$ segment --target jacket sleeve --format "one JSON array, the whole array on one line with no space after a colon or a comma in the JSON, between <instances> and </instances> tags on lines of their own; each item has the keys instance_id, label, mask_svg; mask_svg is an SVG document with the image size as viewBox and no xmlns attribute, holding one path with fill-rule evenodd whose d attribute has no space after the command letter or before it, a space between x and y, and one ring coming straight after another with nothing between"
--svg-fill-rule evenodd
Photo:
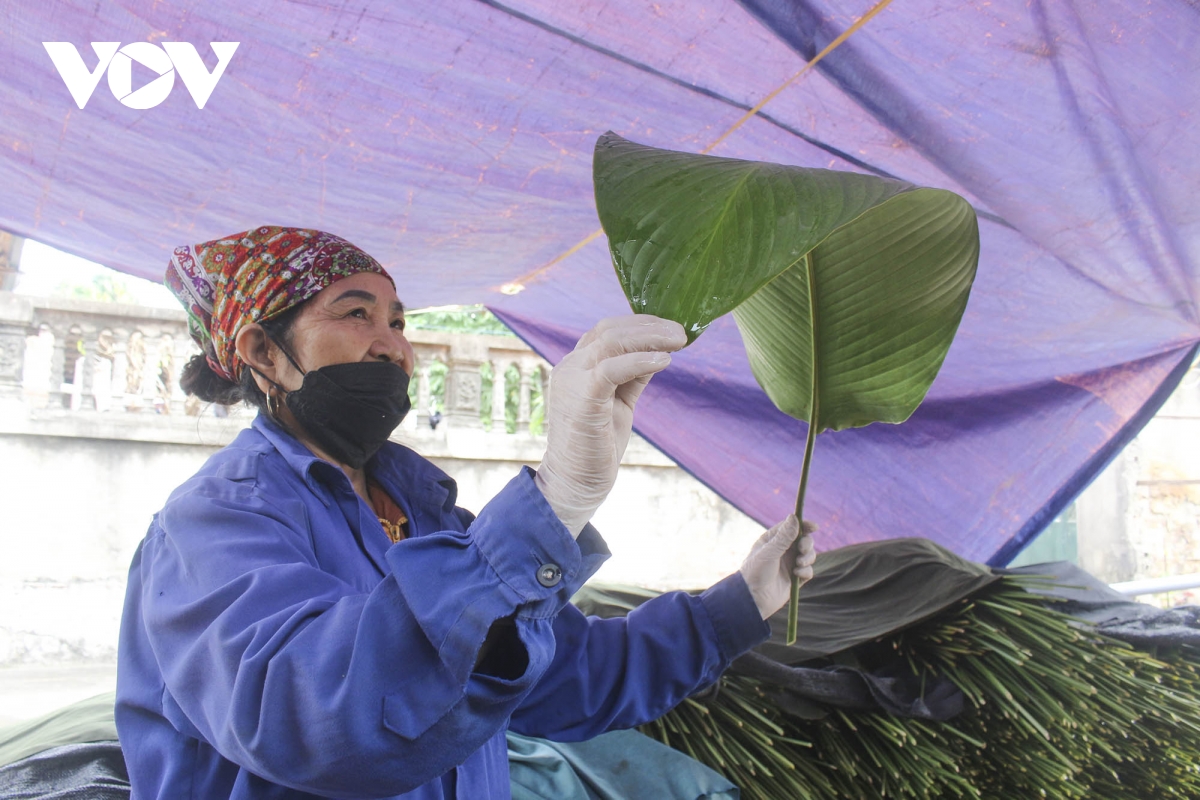
<instances>
[{"instance_id":1,"label":"jacket sleeve","mask_svg":"<svg viewBox=\"0 0 1200 800\"><path fill-rule=\"evenodd\" d=\"M358 798L390 796L406 792L448 771L494 736L550 663L555 646L553 620L573 592L608 555L596 535L584 541L593 547L581 549L549 509L526 469L490 502L464 532L443 531L402 542L386 551L392 574L367 593L317 567L302 503L264 491L254 481L230 482L209 477L173 498L156 521L132 569L141 573L141 618L165 683L163 713L179 730L211 743L224 757L271 781L319 795ZM512 617L529 659L524 672L510 680L472 672L478 652L494 620ZM562 578L548 587L536 576L548 565L556 565Z\"/></svg>"},{"instance_id":2,"label":"jacket sleeve","mask_svg":"<svg viewBox=\"0 0 1200 800\"><path fill-rule=\"evenodd\" d=\"M553 626L558 646L552 663L513 715L511 728L518 733L561 741L581 741L609 730L634 727L657 718L696 691L716 681L734 658L768 638L771 627L763 621L740 573L734 573L698 596L680 592L665 593L639 606L624 617L605 619L586 617L571 605L562 610Z\"/></svg>"}]
</instances>

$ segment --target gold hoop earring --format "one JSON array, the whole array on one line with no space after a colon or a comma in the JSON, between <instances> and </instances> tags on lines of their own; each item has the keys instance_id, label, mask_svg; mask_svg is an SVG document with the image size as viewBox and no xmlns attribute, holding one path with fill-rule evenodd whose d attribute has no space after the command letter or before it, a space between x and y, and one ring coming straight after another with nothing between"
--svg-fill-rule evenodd
<instances>
[{"instance_id":1,"label":"gold hoop earring","mask_svg":"<svg viewBox=\"0 0 1200 800\"><path fill-rule=\"evenodd\" d=\"M275 386L269 386L267 396L267 409L270 416L278 420L279 413L279 398L277 394L277 390Z\"/></svg>"}]
</instances>

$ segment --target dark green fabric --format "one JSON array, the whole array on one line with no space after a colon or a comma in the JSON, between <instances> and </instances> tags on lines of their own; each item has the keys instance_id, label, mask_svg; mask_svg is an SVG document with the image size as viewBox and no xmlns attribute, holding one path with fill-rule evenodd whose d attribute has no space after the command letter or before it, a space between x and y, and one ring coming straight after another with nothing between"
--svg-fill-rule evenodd
<instances>
[{"instance_id":1,"label":"dark green fabric","mask_svg":"<svg viewBox=\"0 0 1200 800\"><path fill-rule=\"evenodd\" d=\"M607 618L623 616L647 600L657 596L662 592L631 585L617 584L590 583L583 585L570 601L586 615Z\"/></svg>"},{"instance_id":2,"label":"dark green fabric","mask_svg":"<svg viewBox=\"0 0 1200 800\"><path fill-rule=\"evenodd\" d=\"M786 627L786 608L771 618L772 638L756 650L775 660L789 665L833 655L926 619L998 579L987 566L968 561L926 539L908 538L852 545L817 555L813 579L800 590L798 640L791 648L783 644Z\"/></svg>"},{"instance_id":3,"label":"dark green fabric","mask_svg":"<svg viewBox=\"0 0 1200 800\"><path fill-rule=\"evenodd\" d=\"M770 619L774 635L756 651L784 664L795 664L833 655L922 621L998 579L987 566L962 559L931 541L917 538L904 538L849 546L818 554L812 579L800 591L798 640L792 648L782 645L786 628L786 607ZM656 594L648 590L622 586L585 586L572 600L585 613L605 617L622 615Z\"/></svg>"},{"instance_id":4,"label":"dark green fabric","mask_svg":"<svg viewBox=\"0 0 1200 800\"><path fill-rule=\"evenodd\" d=\"M4 766L40 752L64 745L90 742L113 741L117 739L114 717L115 692L109 692L76 703L35 719L9 726L0 729L0 766Z\"/></svg>"},{"instance_id":5,"label":"dark green fabric","mask_svg":"<svg viewBox=\"0 0 1200 800\"><path fill-rule=\"evenodd\" d=\"M730 673L758 678L774 688L770 699L796 717L820 720L831 709L880 710L893 715L934 720L952 719L964 708L961 691L945 679L931 675L914 678L908 670L890 662L890 652L860 664L858 647L926 619L997 580L989 567L964 560L926 539L907 538L850 546L817 555L813 579L802 588L799 601L799 636L795 646L785 647L786 607L771 619L772 639L732 663ZM625 614L657 593L633 586L585 586L572 601L586 613L605 617Z\"/></svg>"},{"instance_id":6,"label":"dark green fabric","mask_svg":"<svg viewBox=\"0 0 1200 800\"><path fill-rule=\"evenodd\" d=\"M87 743L67 744L37 753L5 766L0 766L0 800L129 800L131 793L127 770L118 741L102 741Z\"/></svg>"}]
</instances>

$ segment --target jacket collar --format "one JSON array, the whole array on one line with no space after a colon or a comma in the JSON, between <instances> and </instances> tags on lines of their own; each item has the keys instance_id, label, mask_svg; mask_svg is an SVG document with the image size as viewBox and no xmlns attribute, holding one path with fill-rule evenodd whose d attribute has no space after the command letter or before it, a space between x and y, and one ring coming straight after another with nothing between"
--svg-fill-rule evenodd
<instances>
[{"instance_id":1,"label":"jacket collar","mask_svg":"<svg viewBox=\"0 0 1200 800\"><path fill-rule=\"evenodd\" d=\"M404 495L424 506L448 512L453 510L457 496L456 482L439 468L409 448L389 440L367 463L367 472L396 498ZM252 427L272 445L285 461L318 497L325 498L321 485L342 482L349 486L349 481L340 468L316 456L289 432L265 414L259 413L252 422Z\"/></svg>"}]
</instances>

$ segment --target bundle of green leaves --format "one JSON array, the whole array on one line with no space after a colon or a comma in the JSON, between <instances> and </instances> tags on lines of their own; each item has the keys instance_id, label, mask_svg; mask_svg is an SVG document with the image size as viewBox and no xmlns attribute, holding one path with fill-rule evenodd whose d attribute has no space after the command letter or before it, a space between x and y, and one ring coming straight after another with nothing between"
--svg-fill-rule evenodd
<instances>
[{"instance_id":1,"label":"bundle of green leaves","mask_svg":"<svg viewBox=\"0 0 1200 800\"><path fill-rule=\"evenodd\" d=\"M850 657L867 666L886 657L903 664L915 676L944 676L963 692L964 712L944 722L830 708L822 719L788 713L787 690L731 670L705 699L690 699L642 730L721 772L741 787L744 797L762 800L858 798L1104 798L1108 800L1200 797L1200 657L1182 647L1151 654L1099 634L1093 628L1056 610L1031 579L1003 576L924 621L857 647Z\"/></svg>"}]
</instances>

